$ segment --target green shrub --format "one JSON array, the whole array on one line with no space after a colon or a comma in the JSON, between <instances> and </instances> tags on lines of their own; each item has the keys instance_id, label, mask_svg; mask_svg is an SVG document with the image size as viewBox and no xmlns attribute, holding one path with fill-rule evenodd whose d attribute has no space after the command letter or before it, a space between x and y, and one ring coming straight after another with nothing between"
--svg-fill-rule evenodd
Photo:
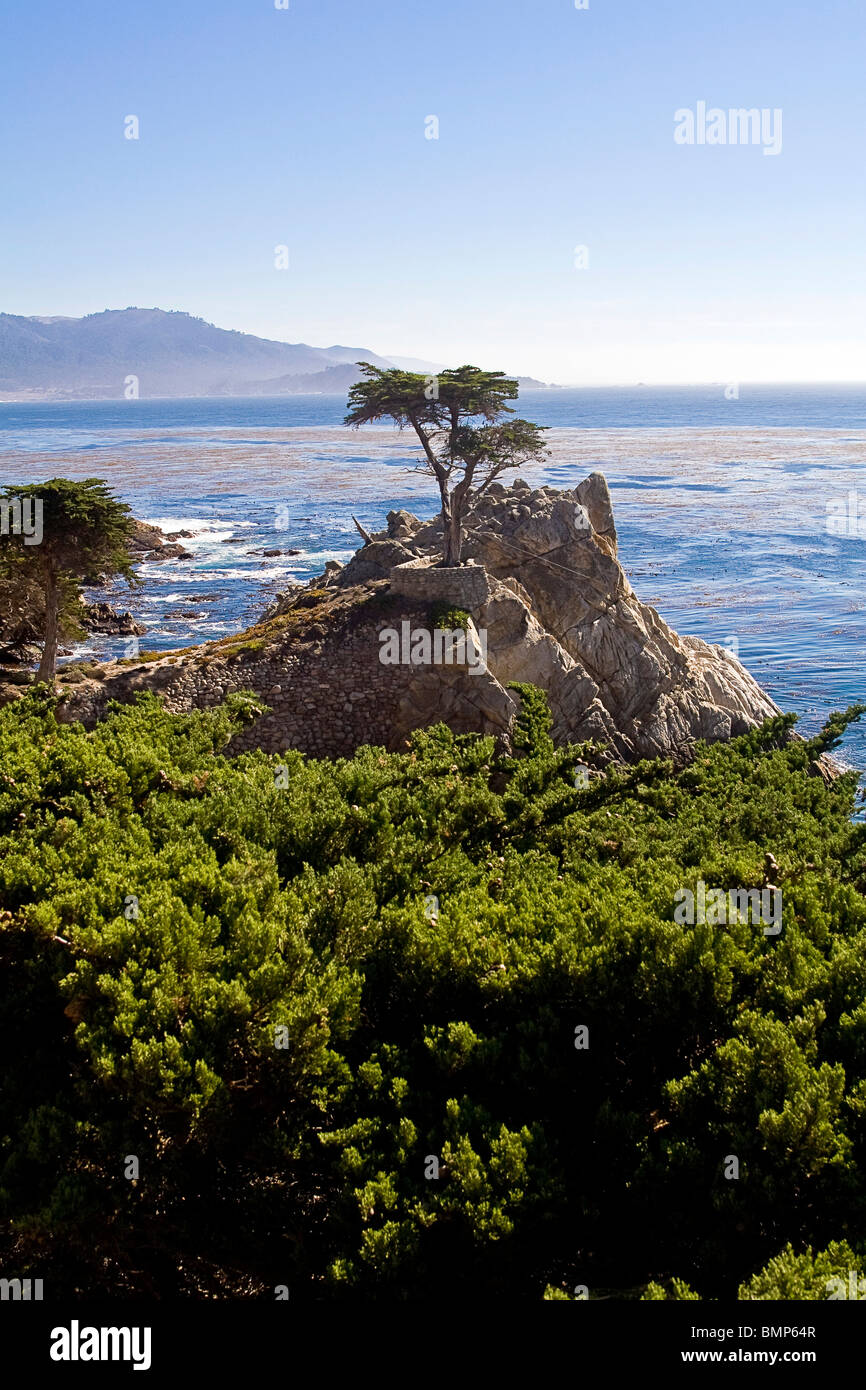
<instances>
[{"instance_id":1,"label":"green shrub","mask_svg":"<svg viewBox=\"0 0 866 1390\"><path fill-rule=\"evenodd\" d=\"M738 1295L741 1300L797 1300L822 1301L832 1297L848 1298L852 1292L852 1273L857 1282L863 1278L862 1261L845 1241L831 1243L825 1251L815 1255L810 1248L798 1255L789 1243L781 1253L773 1257L764 1268L741 1286ZM854 1293L855 1298L860 1296L859 1288ZM866 1294L866 1283L862 1290Z\"/></svg>"},{"instance_id":2,"label":"green shrub","mask_svg":"<svg viewBox=\"0 0 866 1390\"><path fill-rule=\"evenodd\" d=\"M642 1301L691 1301L700 1300L700 1295L680 1279L673 1278L667 1287L656 1282L651 1282L646 1288L642 1295Z\"/></svg>"},{"instance_id":3,"label":"green shrub","mask_svg":"<svg viewBox=\"0 0 866 1390\"><path fill-rule=\"evenodd\" d=\"M800 1297L855 1257L866 1213L866 832L852 820L856 775L827 785L808 770L824 739L791 743L787 717L728 744L703 745L681 773L660 762L610 769L583 792L572 785L578 749L554 749L544 697L524 686L514 756L498 756L493 738L455 735L442 725L416 733L405 754L367 747L335 763L255 752L230 760L222 754L234 733L262 713L254 695L234 695L220 708L173 717L150 695L110 709L94 730L55 721L56 700L41 686L0 711L0 1042L6 1062L0 1105L0 1263L25 1275L51 1268L54 1293L251 1296L284 1282L302 1297L558 1299L580 1285L626 1299ZM783 932L674 922L674 894L685 884L760 885L767 851L774 853L784 897ZM141 1177L125 1180L126 1155L138 1156ZM739 1178L725 1176L729 1156L738 1155Z\"/></svg>"},{"instance_id":4,"label":"green shrub","mask_svg":"<svg viewBox=\"0 0 866 1390\"><path fill-rule=\"evenodd\" d=\"M430 614L432 627L449 631L467 630L471 618L468 612L452 606L447 602L439 600L431 603Z\"/></svg>"}]
</instances>

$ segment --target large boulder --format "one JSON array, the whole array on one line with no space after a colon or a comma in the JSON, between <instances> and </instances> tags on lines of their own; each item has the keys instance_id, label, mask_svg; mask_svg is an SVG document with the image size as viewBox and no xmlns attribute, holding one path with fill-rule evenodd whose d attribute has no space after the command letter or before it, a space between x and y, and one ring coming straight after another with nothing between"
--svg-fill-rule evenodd
<instances>
[{"instance_id":1,"label":"large boulder","mask_svg":"<svg viewBox=\"0 0 866 1390\"><path fill-rule=\"evenodd\" d=\"M467 558L476 558L494 578L518 578L539 624L573 660L592 693L584 714L553 685L549 692L560 733L579 740L606 715L613 730L610 741L626 757L669 755L679 761L688 756L696 739L721 740L742 734L779 710L737 659L723 649L691 636L680 637L650 605L642 603L631 587L617 557L617 540L608 488L602 474L594 474L570 492L518 489L484 506L466 547ZM489 644L493 654L500 648L496 641ZM515 594L509 604L522 602Z\"/></svg>"},{"instance_id":2,"label":"large boulder","mask_svg":"<svg viewBox=\"0 0 866 1390\"><path fill-rule=\"evenodd\" d=\"M148 629L136 622L129 610L121 613L107 602L89 603L81 599L82 610L80 620L81 625L86 631L115 636L122 635L144 635Z\"/></svg>"},{"instance_id":3,"label":"large boulder","mask_svg":"<svg viewBox=\"0 0 866 1390\"><path fill-rule=\"evenodd\" d=\"M345 588L367 583L372 580L388 578L393 568L417 558L415 552L399 541L390 539L386 533L363 545L341 571L337 579L340 588Z\"/></svg>"},{"instance_id":4,"label":"large boulder","mask_svg":"<svg viewBox=\"0 0 866 1390\"><path fill-rule=\"evenodd\" d=\"M157 527L134 518L132 525L133 531L128 544L129 549L134 559L138 560L161 548L166 543L162 531Z\"/></svg>"}]
</instances>

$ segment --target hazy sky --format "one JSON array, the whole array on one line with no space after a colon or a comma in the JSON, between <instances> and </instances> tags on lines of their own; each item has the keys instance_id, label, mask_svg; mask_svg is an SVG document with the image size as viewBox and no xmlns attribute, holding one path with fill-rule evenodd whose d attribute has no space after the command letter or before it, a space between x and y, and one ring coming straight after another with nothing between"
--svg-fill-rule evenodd
<instances>
[{"instance_id":1,"label":"hazy sky","mask_svg":"<svg viewBox=\"0 0 866 1390\"><path fill-rule=\"evenodd\" d=\"M863 0L590 0L586 10L567 0L295 0L283 11L271 0L0 0L3 81L0 90L0 309L19 314L77 314L132 305L185 309L222 326L322 346L338 343L459 364L465 360L566 383L866 379L864 336L866 17ZM676 144L674 113L708 107L781 110L781 151L765 155L763 144ZM288 245L289 269L275 268L275 246ZM139 140L124 138L128 115L140 122Z\"/></svg>"}]
</instances>

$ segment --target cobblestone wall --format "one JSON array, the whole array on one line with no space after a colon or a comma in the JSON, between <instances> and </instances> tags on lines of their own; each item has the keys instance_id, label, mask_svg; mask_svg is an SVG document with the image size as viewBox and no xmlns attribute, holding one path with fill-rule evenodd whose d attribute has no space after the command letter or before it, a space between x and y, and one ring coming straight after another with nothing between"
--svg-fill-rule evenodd
<instances>
[{"instance_id":1,"label":"cobblestone wall","mask_svg":"<svg viewBox=\"0 0 866 1390\"><path fill-rule=\"evenodd\" d=\"M394 604L388 615L336 631L319 643L258 655L247 653L228 659L203 651L203 658L193 654L121 672L102 681L76 687L69 695L62 718L92 725L103 713L109 699L130 700L139 689L158 692L168 710L178 712L217 705L233 692L251 688L272 711L237 736L228 749L231 754L258 747L272 753L294 748L311 756L347 756L364 743L399 749L412 729L442 720L457 732L507 733L515 704L490 673L468 673L464 667L385 665L380 661L380 632L408 620L412 627L431 629L428 604Z\"/></svg>"},{"instance_id":2,"label":"cobblestone wall","mask_svg":"<svg viewBox=\"0 0 866 1390\"><path fill-rule=\"evenodd\" d=\"M429 602L440 600L470 611L483 605L490 596L490 586L488 576L482 566L473 564L464 566L444 568L433 566L423 560L399 565L391 570L391 592L397 594Z\"/></svg>"}]
</instances>

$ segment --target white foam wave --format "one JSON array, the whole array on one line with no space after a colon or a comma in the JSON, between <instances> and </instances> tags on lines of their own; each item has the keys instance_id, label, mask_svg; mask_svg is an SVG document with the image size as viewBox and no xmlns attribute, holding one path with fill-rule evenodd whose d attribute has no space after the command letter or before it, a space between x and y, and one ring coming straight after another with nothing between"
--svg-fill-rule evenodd
<instances>
[{"instance_id":1,"label":"white foam wave","mask_svg":"<svg viewBox=\"0 0 866 1390\"><path fill-rule=\"evenodd\" d=\"M270 579L297 574L297 566L293 569L279 565L258 567L252 564L249 568L239 569L225 569L209 568L196 570L197 583L238 579L264 582ZM176 569L168 562L163 562L152 567L142 566L140 572L145 580L156 580L163 584L189 584L191 567L189 562L179 562ZM181 595L177 601L195 601L188 595ZM158 601L164 603L172 601L168 595Z\"/></svg>"},{"instance_id":2,"label":"white foam wave","mask_svg":"<svg viewBox=\"0 0 866 1390\"><path fill-rule=\"evenodd\" d=\"M192 605L201 600L197 600L195 595L185 594L168 594L164 596L156 596L150 602L160 605L173 604L181 604Z\"/></svg>"},{"instance_id":3,"label":"white foam wave","mask_svg":"<svg viewBox=\"0 0 866 1390\"><path fill-rule=\"evenodd\" d=\"M219 533L231 534L236 530L257 527L257 522L234 520L215 520L211 518L183 517L160 517L143 519L147 525L155 526L163 532L174 533L183 530L187 530L210 534Z\"/></svg>"},{"instance_id":4,"label":"white foam wave","mask_svg":"<svg viewBox=\"0 0 866 1390\"><path fill-rule=\"evenodd\" d=\"M294 558L296 564L305 564L309 562L322 563L332 560L337 560L344 564L355 553L354 549L337 549L331 550L304 553Z\"/></svg>"}]
</instances>

